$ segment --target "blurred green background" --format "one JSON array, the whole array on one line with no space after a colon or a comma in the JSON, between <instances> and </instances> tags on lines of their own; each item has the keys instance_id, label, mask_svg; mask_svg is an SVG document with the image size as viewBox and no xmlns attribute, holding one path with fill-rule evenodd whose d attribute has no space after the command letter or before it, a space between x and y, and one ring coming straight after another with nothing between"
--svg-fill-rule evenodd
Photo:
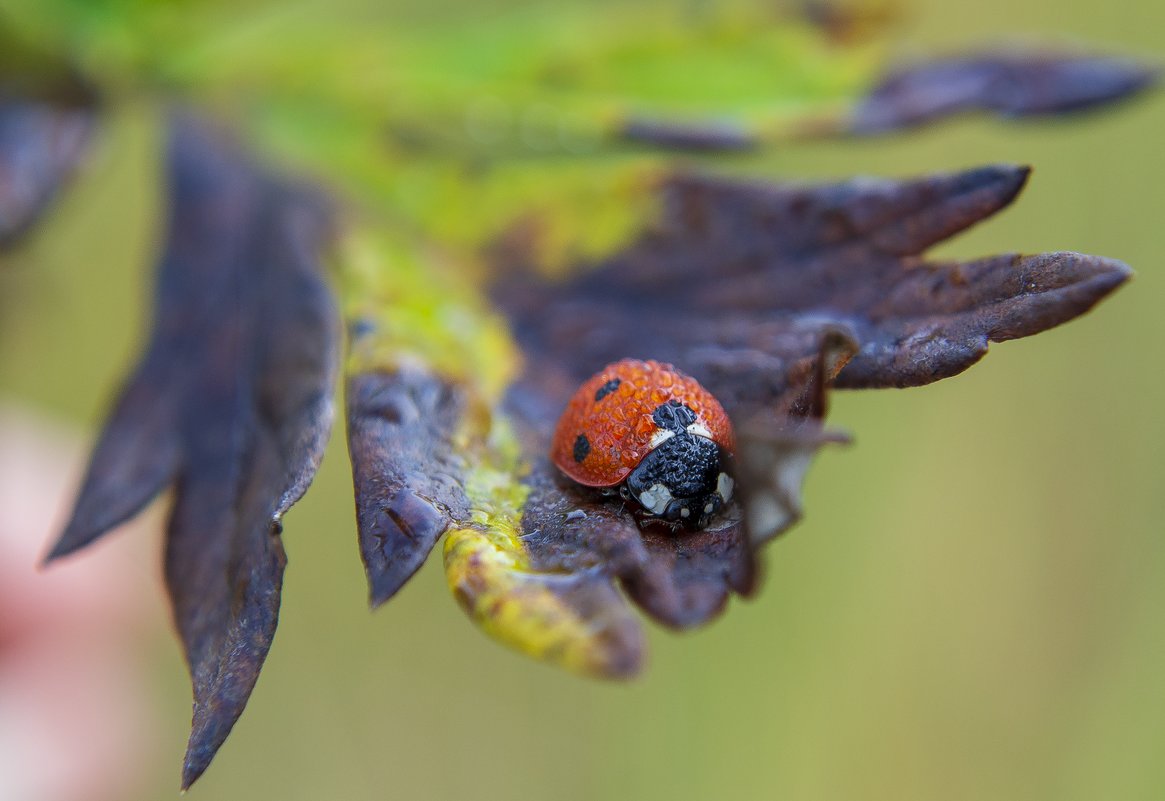
<instances>
[{"instance_id":1,"label":"blurred green background","mask_svg":"<svg viewBox=\"0 0 1165 801\"><path fill-rule=\"evenodd\" d=\"M854 445L824 453L809 476L805 522L768 549L765 587L706 629L683 637L652 629L652 663L642 680L626 685L587 683L507 652L474 629L449 597L436 556L391 604L370 615L357 550L344 432L338 427L315 486L285 520L289 564L279 634L248 710L192 797L199 799L770 799L1156 799L1165 797L1165 458L1165 267L1158 256L1165 241L1165 97L1159 94L1107 113L1052 123L1007 124L975 117L884 140L791 146L776 158L780 171L794 179L911 174L1002 161L1034 164L1033 181L1014 207L936 251L939 256L966 258L1006 251L1073 250L1121 258L1138 272L1135 280L1085 318L1031 340L995 346L987 359L964 375L920 390L835 394L831 423L855 433ZM135 355L145 322L159 196L150 152L158 134L147 113L120 112L88 171L0 282L0 393L95 431L116 383ZM903 56L970 46L1019 35L1160 59L1165 55L1165 5L1157 0L1069 3L1054 0L912 1L896 34ZM160 632L150 651L157 683L141 689L155 699L164 740L142 766L148 799L173 797L189 718L189 689L177 642Z\"/></svg>"}]
</instances>

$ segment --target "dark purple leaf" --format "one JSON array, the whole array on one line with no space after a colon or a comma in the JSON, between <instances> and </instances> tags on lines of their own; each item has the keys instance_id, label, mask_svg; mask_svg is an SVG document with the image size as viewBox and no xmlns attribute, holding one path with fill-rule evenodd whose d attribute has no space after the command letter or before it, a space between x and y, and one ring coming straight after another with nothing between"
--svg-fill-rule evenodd
<instances>
[{"instance_id":1,"label":"dark purple leaf","mask_svg":"<svg viewBox=\"0 0 1165 801\"><path fill-rule=\"evenodd\" d=\"M529 482L532 491L523 515L523 542L537 571L552 574L572 574L589 571L622 579L629 596L658 621L671 627L682 628L699 624L721 611L731 591L749 595L754 587L756 565L738 514L729 514L709 529L679 535L655 529L641 529L618 501L598 500L595 494L560 480L556 469L544 457L535 463ZM548 449L548 440L539 438L534 441Z\"/></svg>"},{"instance_id":2,"label":"dark purple leaf","mask_svg":"<svg viewBox=\"0 0 1165 801\"><path fill-rule=\"evenodd\" d=\"M31 229L49 207L85 156L96 126L96 93L68 62L31 46L10 30L0 17L0 250L13 246Z\"/></svg>"},{"instance_id":3,"label":"dark purple leaf","mask_svg":"<svg viewBox=\"0 0 1165 801\"><path fill-rule=\"evenodd\" d=\"M530 367L510 392L509 410L521 423L533 488L522 520L523 542L539 570L568 572L595 567L621 579L634 601L669 626L694 626L717 614L730 592L749 593L754 585L753 550L797 520L800 482L816 447L831 438L820 430L827 386L907 386L927 383L960 372L983 355L988 343L1042 331L1084 312L1129 277L1129 270L1119 262L1074 254L999 257L966 264L932 264L919 258L926 248L998 211L1015 197L1029 174L1027 168L999 166L908 181L859 180L828 186L787 187L689 175L676 177L662 188L663 217L624 251L564 282L546 282L520 270L498 285L495 297L509 315ZM718 397L735 421L740 440L740 498L720 524L707 531L674 533L639 527L619 506L562 478L545 458L554 421L574 387L605 364L627 357L667 360L697 378Z\"/></svg>"},{"instance_id":4,"label":"dark purple leaf","mask_svg":"<svg viewBox=\"0 0 1165 801\"><path fill-rule=\"evenodd\" d=\"M623 139L662 150L689 152L746 151L757 148L760 143L757 137L737 125L726 123L683 123L643 118L633 118L625 121L618 133Z\"/></svg>"},{"instance_id":5,"label":"dark purple leaf","mask_svg":"<svg viewBox=\"0 0 1165 801\"><path fill-rule=\"evenodd\" d=\"M349 380L347 390L348 435L357 504L358 535L369 583L372 606L388 601L419 568L438 539L453 520L468 520L469 506L462 485L462 468L451 439L465 407L459 389L431 374L414 368L387 373L364 373ZM351 333L355 340L363 334L358 330Z\"/></svg>"},{"instance_id":6,"label":"dark purple leaf","mask_svg":"<svg viewBox=\"0 0 1165 801\"><path fill-rule=\"evenodd\" d=\"M479 442L465 442L466 418L471 417L469 391L414 364L392 370L359 372L348 381L349 448L353 467L359 535L373 606L385 602L414 574L445 530L455 527L445 548L451 591L468 614L482 622L504 617L515 622L498 635L515 647L583 674L619 679L633 675L640 669L644 647L640 624L612 584L602 562L564 565L565 572L542 562L526 565L525 549L503 536L496 540L475 516L465 489L470 471L483 469ZM352 325L352 348L359 350L379 335L374 322L363 320ZM629 548L643 550L635 533L623 540ZM622 518L602 508L596 512L622 524ZM560 508L542 510L550 518L560 513Z\"/></svg>"},{"instance_id":7,"label":"dark purple leaf","mask_svg":"<svg viewBox=\"0 0 1165 801\"><path fill-rule=\"evenodd\" d=\"M988 111L1007 117L1054 115L1096 108L1136 95L1156 83L1159 71L1133 59L1048 52L1002 52L928 61L893 70L866 95L853 112L846 129L853 134L874 134L915 127L949 116L970 111Z\"/></svg>"},{"instance_id":8,"label":"dark purple leaf","mask_svg":"<svg viewBox=\"0 0 1165 801\"><path fill-rule=\"evenodd\" d=\"M166 532L166 577L176 621L191 670L194 692L193 726L183 773L183 787L188 787L205 769L244 708L275 632L285 558L280 536L282 514L303 494L317 468L330 428L337 339L334 304L321 276L320 253L330 237L328 212L318 195L264 172L216 134L187 118L175 118L167 152L170 210L166 243L159 267L155 320L149 347L116 404L94 454L72 517L49 559L71 554L135 513L164 487L174 486L174 502Z\"/></svg>"},{"instance_id":9,"label":"dark purple leaf","mask_svg":"<svg viewBox=\"0 0 1165 801\"><path fill-rule=\"evenodd\" d=\"M81 160L92 135L95 121L92 110L79 107L57 106L35 101L5 99L0 92L0 249L12 246L30 229L52 203L62 185L71 175Z\"/></svg>"}]
</instances>

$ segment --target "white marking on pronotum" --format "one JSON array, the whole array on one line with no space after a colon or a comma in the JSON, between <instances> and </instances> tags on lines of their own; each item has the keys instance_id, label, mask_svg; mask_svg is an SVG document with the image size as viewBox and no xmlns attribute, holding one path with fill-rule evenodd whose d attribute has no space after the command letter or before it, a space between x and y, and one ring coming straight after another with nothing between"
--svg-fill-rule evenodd
<instances>
[{"instance_id":1,"label":"white marking on pronotum","mask_svg":"<svg viewBox=\"0 0 1165 801\"><path fill-rule=\"evenodd\" d=\"M709 502L704 508L704 514L711 514L715 508L713 503Z\"/></svg>"},{"instance_id":2,"label":"white marking on pronotum","mask_svg":"<svg viewBox=\"0 0 1165 801\"><path fill-rule=\"evenodd\" d=\"M687 507L683 507L680 511L680 515L682 518L686 518L690 516L690 511Z\"/></svg>"},{"instance_id":3,"label":"white marking on pronotum","mask_svg":"<svg viewBox=\"0 0 1165 801\"><path fill-rule=\"evenodd\" d=\"M672 499L672 495L665 485L657 483L639 495L639 502L647 509L653 513L658 515L663 513Z\"/></svg>"},{"instance_id":4,"label":"white marking on pronotum","mask_svg":"<svg viewBox=\"0 0 1165 801\"><path fill-rule=\"evenodd\" d=\"M734 480L728 474L721 472L718 477L717 484L717 492L726 504L731 500L734 488Z\"/></svg>"},{"instance_id":5,"label":"white marking on pronotum","mask_svg":"<svg viewBox=\"0 0 1165 801\"><path fill-rule=\"evenodd\" d=\"M711 432L701 423L697 422L690 425L686 429L688 433L695 435L702 436L709 439L713 439Z\"/></svg>"},{"instance_id":6,"label":"white marking on pronotum","mask_svg":"<svg viewBox=\"0 0 1165 801\"><path fill-rule=\"evenodd\" d=\"M666 429L658 429L653 435L650 441L650 448L654 450L656 448L664 442L674 436L674 432Z\"/></svg>"}]
</instances>

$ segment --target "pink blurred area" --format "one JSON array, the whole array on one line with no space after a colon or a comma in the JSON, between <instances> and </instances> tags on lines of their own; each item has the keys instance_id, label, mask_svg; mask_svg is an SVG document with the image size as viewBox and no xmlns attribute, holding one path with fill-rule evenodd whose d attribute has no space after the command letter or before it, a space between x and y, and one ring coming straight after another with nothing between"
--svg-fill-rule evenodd
<instances>
[{"instance_id":1,"label":"pink blurred area","mask_svg":"<svg viewBox=\"0 0 1165 801\"><path fill-rule=\"evenodd\" d=\"M86 442L65 427L19 409L0 405L0 801L121 801L141 795L144 766L155 762L148 655L163 625L161 591L157 581L158 515L149 513L76 556L42 570L40 561L65 521L84 468Z\"/></svg>"}]
</instances>

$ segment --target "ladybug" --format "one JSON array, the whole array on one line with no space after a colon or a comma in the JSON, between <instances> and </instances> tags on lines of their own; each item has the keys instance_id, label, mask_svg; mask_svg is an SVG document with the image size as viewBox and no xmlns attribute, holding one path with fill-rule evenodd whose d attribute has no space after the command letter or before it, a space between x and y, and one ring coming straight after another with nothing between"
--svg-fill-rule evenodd
<instances>
[{"instance_id":1,"label":"ladybug","mask_svg":"<svg viewBox=\"0 0 1165 801\"><path fill-rule=\"evenodd\" d=\"M627 359L611 364L584 382L568 403L558 423L551 446L552 460L565 475L583 485L618 493L641 508L641 516L691 528L702 528L731 500L734 482L728 468L735 446L733 427L719 402L694 379L665 363Z\"/></svg>"}]
</instances>

